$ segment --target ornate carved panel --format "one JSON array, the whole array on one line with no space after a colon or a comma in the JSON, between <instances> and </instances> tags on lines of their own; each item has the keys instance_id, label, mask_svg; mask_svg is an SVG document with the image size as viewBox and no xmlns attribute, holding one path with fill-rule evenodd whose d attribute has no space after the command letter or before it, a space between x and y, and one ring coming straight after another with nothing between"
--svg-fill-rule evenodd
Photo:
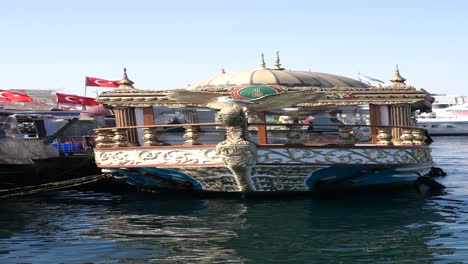
<instances>
[{"instance_id":1,"label":"ornate carved panel","mask_svg":"<svg viewBox=\"0 0 468 264\"><path fill-rule=\"evenodd\" d=\"M252 170L251 177L256 187L256 191L307 191L309 188L304 184L307 178L315 168L307 167L274 166L270 167L266 166L255 166Z\"/></svg>"},{"instance_id":2,"label":"ornate carved panel","mask_svg":"<svg viewBox=\"0 0 468 264\"><path fill-rule=\"evenodd\" d=\"M186 168L179 168L176 170L189 175L201 183L204 191L227 192L234 192L239 191L239 188L235 178L229 169L225 167L190 167Z\"/></svg>"},{"instance_id":3,"label":"ornate carved panel","mask_svg":"<svg viewBox=\"0 0 468 264\"><path fill-rule=\"evenodd\" d=\"M168 149L132 149L126 150L122 149L116 150L95 150L95 159L97 164L101 166L113 166L136 165L152 165L159 164L159 165L198 164L202 165L209 164L219 164L223 162L217 155L215 149L193 148L195 149L178 149L174 150Z\"/></svg>"},{"instance_id":4,"label":"ornate carved panel","mask_svg":"<svg viewBox=\"0 0 468 264\"><path fill-rule=\"evenodd\" d=\"M430 148L414 148L410 149L394 148L388 148L382 149L378 148L346 149L336 149L332 148L328 149L292 148L271 148L267 149L263 148L258 150L258 158L257 163L274 164L280 164L284 163L293 164L308 164L312 163L329 164L411 164L421 162L431 161Z\"/></svg>"}]
</instances>

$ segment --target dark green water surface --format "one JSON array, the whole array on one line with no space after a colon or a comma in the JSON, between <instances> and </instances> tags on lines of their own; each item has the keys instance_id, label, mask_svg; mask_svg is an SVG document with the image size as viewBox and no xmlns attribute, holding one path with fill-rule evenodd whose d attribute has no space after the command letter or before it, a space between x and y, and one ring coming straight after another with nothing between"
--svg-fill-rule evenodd
<instances>
[{"instance_id":1,"label":"dark green water surface","mask_svg":"<svg viewBox=\"0 0 468 264\"><path fill-rule=\"evenodd\" d=\"M433 155L437 165L445 170L449 175L438 180L448 188L441 193L422 193L414 189L396 192L373 193L317 198L303 197L283 199L254 199L250 200L193 198L151 194L115 194L72 190L0 200L0 263L250 263L468 263L468 137L437 137L433 145Z\"/></svg>"}]
</instances>

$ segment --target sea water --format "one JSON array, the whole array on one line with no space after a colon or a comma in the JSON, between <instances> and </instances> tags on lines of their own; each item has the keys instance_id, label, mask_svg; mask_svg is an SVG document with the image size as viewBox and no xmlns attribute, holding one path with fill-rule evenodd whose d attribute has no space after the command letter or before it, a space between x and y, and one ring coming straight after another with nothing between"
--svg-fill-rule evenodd
<instances>
[{"instance_id":1,"label":"sea water","mask_svg":"<svg viewBox=\"0 0 468 264\"><path fill-rule=\"evenodd\" d=\"M433 146L433 156L437 166L443 168L448 175L437 180L448 188L441 192L433 193L421 192L416 189L381 193L357 193L352 195L317 198L305 197L282 199L257 199L244 201L237 199L171 197L154 194L117 194L72 190L0 200L0 263L234 263L468 263L468 137L436 137Z\"/></svg>"}]
</instances>

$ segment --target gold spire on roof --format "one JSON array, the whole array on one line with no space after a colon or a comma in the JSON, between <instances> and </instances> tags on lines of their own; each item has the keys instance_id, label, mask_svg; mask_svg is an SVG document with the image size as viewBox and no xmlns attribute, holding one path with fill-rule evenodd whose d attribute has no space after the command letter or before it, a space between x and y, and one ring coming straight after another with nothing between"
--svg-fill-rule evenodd
<instances>
[{"instance_id":1,"label":"gold spire on roof","mask_svg":"<svg viewBox=\"0 0 468 264\"><path fill-rule=\"evenodd\" d=\"M264 57L264 53L261 53L261 59L259 68L261 69L265 69L266 67Z\"/></svg>"},{"instance_id":2,"label":"gold spire on roof","mask_svg":"<svg viewBox=\"0 0 468 264\"><path fill-rule=\"evenodd\" d=\"M403 83L407 80L401 76L398 68L398 65L396 65L396 69L395 74L390 80L392 82L401 83L405 84Z\"/></svg>"},{"instance_id":3,"label":"gold spire on roof","mask_svg":"<svg viewBox=\"0 0 468 264\"><path fill-rule=\"evenodd\" d=\"M277 51L276 55L275 64L273 69L276 70L284 70L284 68L281 68L280 60L279 55L279 51Z\"/></svg>"},{"instance_id":4,"label":"gold spire on roof","mask_svg":"<svg viewBox=\"0 0 468 264\"><path fill-rule=\"evenodd\" d=\"M129 79L127 73L126 68L124 68L124 72L122 80L119 83L119 88L129 88L134 89L133 84L135 83Z\"/></svg>"}]
</instances>

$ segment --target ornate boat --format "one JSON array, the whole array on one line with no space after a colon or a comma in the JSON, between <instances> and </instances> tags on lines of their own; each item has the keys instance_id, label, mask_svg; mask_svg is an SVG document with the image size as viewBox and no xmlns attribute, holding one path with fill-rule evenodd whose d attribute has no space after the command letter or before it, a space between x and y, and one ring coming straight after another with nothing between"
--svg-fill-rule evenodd
<instances>
[{"instance_id":1,"label":"ornate boat","mask_svg":"<svg viewBox=\"0 0 468 264\"><path fill-rule=\"evenodd\" d=\"M359 81L337 75L300 71L290 71L282 69L277 56L274 68L266 68L262 57L260 69L222 74L192 85L185 89L167 90L137 90L125 72L119 88L104 92L99 96L98 101L113 108L116 116L116 127L96 129L95 159L102 172L145 190L196 191L222 193L314 192L383 186L406 185L414 183L434 167L424 129L414 126L414 113L416 109L430 110L433 99L427 91L406 85L398 70L387 87L371 87Z\"/></svg>"}]
</instances>

